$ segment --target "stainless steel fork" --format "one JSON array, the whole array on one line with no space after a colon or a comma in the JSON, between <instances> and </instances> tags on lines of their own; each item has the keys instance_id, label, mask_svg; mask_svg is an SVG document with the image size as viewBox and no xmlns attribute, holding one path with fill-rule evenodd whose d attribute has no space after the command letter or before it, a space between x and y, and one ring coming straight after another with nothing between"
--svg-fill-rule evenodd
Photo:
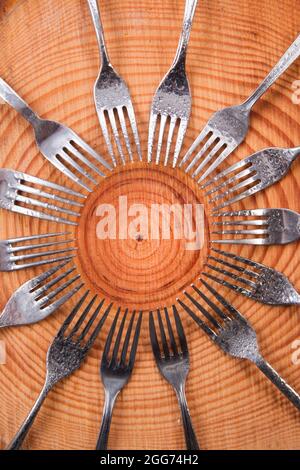
<instances>
[{"instance_id":1,"label":"stainless steel fork","mask_svg":"<svg viewBox=\"0 0 300 470\"><path fill-rule=\"evenodd\" d=\"M41 219L71 225L78 225L77 222L64 217L53 216L49 211L62 213L74 217L78 218L81 212L79 212L44 201L39 199L49 200L69 206L75 206L80 208L84 205L73 199L62 197L54 193L54 191L79 198L85 198L85 196L66 187L58 185L49 181L38 178L25 173L7 169L0 169L0 208L14 212ZM35 207L46 210L47 212L34 210ZM44 191L43 188L51 189L51 192Z\"/></svg>"},{"instance_id":2,"label":"stainless steel fork","mask_svg":"<svg viewBox=\"0 0 300 470\"><path fill-rule=\"evenodd\" d=\"M78 248L74 247L71 247L49 250L49 248L74 242L75 241L66 239L41 243L35 244L28 244L27 242L31 241L32 242L37 240L53 238L70 235L66 232L62 232L60 233L49 233L41 235L36 235L4 240L0 240L0 271L2 272L15 271L28 268L70 260L74 255L70 253ZM47 249L44 251L35 251L43 248ZM36 261L31 261L37 258L42 258ZM55 255L65 255L58 257Z\"/></svg>"},{"instance_id":3,"label":"stainless steel fork","mask_svg":"<svg viewBox=\"0 0 300 470\"><path fill-rule=\"evenodd\" d=\"M166 332L163 323L160 310L157 311L157 315L162 346L160 347L155 325L153 313L150 311L149 320L149 328L152 347L157 366L161 374L170 385L174 388L180 407L185 436L186 446L187 450L199 450L199 446L195 432L192 423L187 403L185 392L185 385L190 366L189 359L189 354L188 347L184 331L177 309L173 305L173 312L177 333L174 333L167 308L164 308L165 317L169 340L168 341ZM177 342L175 336L179 337Z\"/></svg>"},{"instance_id":4,"label":"stainless steel fork","mask_svg":"<svg viewBox=\"0 0 300 470\"><path fill-rule=\"evenodd\" d=\"M260 352L255 331L246 319L214 289L202 279L203 284L212 296L214 300L212 300L198 288L193 286L195 292L205 304L201 303L188 293L185 294L193 305L193 307L178 299L179 303L205 333L227 354L236 358L246 359L255 364L278 389L281 393L285 395L296 408L300 411L300 395L290 386L286 383L283 379L263 357ZM196 315L194 307L206 318L206 322Z\"/></svg>"},{"instance_id":5,"label":"stainless steel fork","mask_svg":"<svg viewBox=\"0 0 300 470\"><path fill-rule=\"evenodd\" d=\"M216 255L209 255L206 266L210 271L201 273L210 279L243 295L266 304L275 305L300 305L300 295L293 286L289 280L284 274L266 266L235 254L225 252L221 250L214 249L212 250ZM236 283L228 282L228 278Z\"/></svg>"},{"instance_id":6,"label":"stainless steel fork","mask_svg":"<svg viewBox=\"0 0 300 470\"><path fill-rule=\"evenodd\" d=\"M84 304L89 292L87 291L64 322L55 337L48 350L46 361L46 365L47 369L45 382L41 392L36 401L29 414L7 448L7 450L19 450L27 434L33 423L36 416L49 392L58 382L67 377L80 367L92 346L99 333L110 310L111 305L106 309L102 317L97 322L99 313L103 305L104 301L102 300L88 320L83 328L82 326L94 304L97 296L90 301L72 328L67 333L67 331L74 319L78 317L78 313Z\"/></svg>"},{"instance_id":7,"label":"stainless steel fork","mask_svg":"<svg viewBox=\"0 0 300 470\"><path fill-rule=\"evenodd\" d=\"M107 169L111 169L110 165L73 131L67 127L57 122L43 119L40 118L28 105L4 80L0 78L0 97L24 117L32 126L34 130L36 143L43 156L55 166L59 170L88 191L92 191L86 182L81 179L83 177L90 182L96 185L97 181L89 172L86 167L102 177L106 174L101 170L84 155L86 154ZM79 177L74 171L81 175ZM85 164L85 168L80 165Z\"/></svg>"},{"instance_id":8,"label":"stainless steel fork","mask_svg":"<svg viewBox=\"0 0 300 470\"><path fill-rule=\"evenodd\" d=\"M191 95L190 88L185 69L186 55L193 19L197 3L197 0L186 0L184 14L183 25L175 58L171 67L161 82L155 93L152 103L149 125L148 146L148 162L152 162L152 156L156 131L156 125L159 118L160 120L160 125L155 163L159 163L165 128L169 118L169 127L164 164L167 165L171 149L173 137L176 125L178 122L178 133L173 156L173 166L175 168L187 128L191 110Z\"/></svg>"},{"instance_id":9,"label":"stainless steel fork","mask_svg":"<svg viewBox=\"0 0 300 470\"><path fill-rule=\"evenodd\" d=\"M142 319L142 312L140 312L135 328L134 334L132 340L131 348L129 348L135 317L135 312L132 314L122 346L121 343L123 332L128 311L126 310L124 314L117 334L112 352L111 349L112 342L120 312L120 309L118 309L107 338L105 345L101 363L101 377L105 392L105 399L101 427L96 447L97 450L103 450L107 449L108 438L114 405L117 397L121 390L128 382L131 376L134 365L138 343Z\"/></svg>"},{"instance_id":10,"label":"stainless steel fork","mask_svg":"<svg viewBox=\"0 0 300 470\"><path fill-rule=\"evenodd\" d=\"M126 123L126 113L130 124L134 139L139 159L142 160L142 156L138 132L133 105L128 87L122 77L116 72L111 63L108 54L104 38L104 33L97 0L88 0L88 2L97 38L101 61L101 68L94 87L94 97L96 109L103 134L114 166L117 165L116 159L109 133L106 120L106 116L110 123L115 143L123 164L126 162L125 154L119 133L115 114L117 114L123 137L130 161L134 160L132 149Z\"/></svg>"},{"instance_id":11,"label":"stainless steel fork","mask_svg":"<svg viewBox=\"0 0 300 470\"><path fill-rule=\"evenodd\" d=\"M205 195L209 196L225 188L225 190L212 197L209 202L213 204L222 199L226 199L223 203L214 208L214 211L241 200L271 186L282 179L288 172L293 162L300 154L300 147L290 149L276 148L267 148L249 156L221 172L215 177L207 182L203 187L205 188L225 177L226 180L209 190ZM229 197L233 193L237 193L234 197Z\"/></svg>"},{"instance_id":12,"label":"stainless steel fork","mask_svg":"<svg viewBox=\"0 0 300 470\"><path fill-rule=\"evenodd\" d=\"M191 171L203 156L202 162L193 170L192 177L195 178L201 171L202 173L198 181L202 181L217 168L219 164L233 152L244 139L248 131L249 121L250 115L252 108L257 101L282 74L300 55L300 34L263 81L245 102L239 105L225 108L215 113L210 119L200 134L196 139L180 163L180 166L184 165L192 156L196 152L196 154L189 163L185 170L187 172Z\"/></svg>"},{"instance_id":13,"label":"stainless steel fork","mask_svg":"<svg viewBox=\"0 0 300 470\"><path fill-rule=\"evenodd\" d=\"M222 221L213 221L212 226L225 227L221 230L212 230L213 234L229 236L228 235L244 236L244 238L231 238L213 239L210 243L231 244L265 245L286 244L300 240L300 214L292 210L291 209L258 209L250 210L230 211L213 214L216 217L222 217ZM235 227L241 227L243 228L237 229ZM231 219L226 220L227 216ZM234 217L238 218L236 221Z\"/></svg>"},{"instance_id":14,"label":"stainless steel fork","mask_svg":"<svg viewBox=\"0 0 300 470\"><path fill-rule=\"evenodd\" d=\"M56 300L55 299L60 293L67 289L79 279L81 275L76 275L60 284L60 281L66 279L68 275L75 271L75 267L70 268L57 276L50 280L50 277L62 269L66 265L67 261L56 266L36 277L26 282L16 290L7 303L0 317L0 328L5 327L35 323L44 319L55 312L59 308L77 292L83 286L82 282L78 284L61 297Z\"/></svg>"}]
</instances>

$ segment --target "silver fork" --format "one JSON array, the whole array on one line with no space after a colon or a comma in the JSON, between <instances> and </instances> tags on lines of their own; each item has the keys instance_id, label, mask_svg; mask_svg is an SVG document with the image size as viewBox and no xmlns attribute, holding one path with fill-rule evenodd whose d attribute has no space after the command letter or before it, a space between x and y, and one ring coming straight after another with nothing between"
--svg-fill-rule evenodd
<instances>
[{"instance_id":1,"label":"silver fork","mask_svg":"<svg viewBox=\"0 0 300 470\"><path fill-rule=\"evenodd\" d=\"M126 318L128 311L126 310L123 317L117 334L112 352L111 351L112 342L120 312L120 307L116 314L107 338L104 349L101 364L101 377L105 392L105 399L101 427L96 447L97 450L106 450L107 446L113 410L116 399L123 387L126 386L131 376L134 365L138 343L142 319L142 312L140 312L136 325L132 341L131 347L129 348L135 317L135 311L131 316L125 337L121 347L121 342Z\"/></svg>"},{"instance_id":2,"label":"silver fork","mask_svg":"<svg viewBox=\"0 0 300 470\"><path fill-rule=\"evenodd\" d=\"M207 321L204 321L198 317L193 309L182 301L178 300L179 303L205 333L227 354L234 357L242 359L246 359L254 363L279 390L283 394L284 394L297 409L300 410L300 395L290 386L286 383L283 379L263 357L260 353L255 331L246 319L214 289L203 280L201 281L216 301L210 299L201 291L196 286L192 286L203 302L205 304L200 303L190 294L186 293L187 298L191 301L194 307L203 314Z\"/></svg>"},{"instance_id":3,"label":"silver fork","mask_svg":"<svg viewBox=\"0 0 300 470\"><path fill-rule=\"evenodd\" d=\"M164 327L161 315L160 310L157 311L158 322L162 347L160 347L154 320L153 313L150 311L149 322L149 328L152 347L157 366L161 374L168 383L174 388L180 407L185 436L186 446L187 450L199 450L199 446L195 432L192 423L187 403L185 391L185 386L190 364L188 347L184 331L177 309L173 306L173 312L177 333L174 333L167 308L164 308L165 318L167 326L169 341ZM176 341L175 336L179 339Z\"/></svg>"},{"instance_id":4,"label":"silver fork","mask_svg":"<svg viewBox=\"0 0 300 470\"><path fill-rule=\"evenodd\" d=\"M105 300L102 300L88 320L83 328L82 326L92 308L97 296L90 301L80 316L78 312L84 304L89 292L87 291L80 300L65 321L54 338L47 352L46 367L47 368L45 382L41 392L27 417L14 437L8 446L6 450L19 450L33 423L36 416L49 392L58 382L67 377L80 367L97 337L110 310L111 305L106 309L102 317L97 322L99 313ZM68 333L67 332L72 322L79 316L79 317Z\"/></svg>"},{"instance_id":5,"label":"silver fork","mask_svg":"<svg viewBox=\"0 0 300 470\"><path fill-rule=\"evenodd\" d=\"M300 295L293 286L289 280L284 274L266 266L235 254L225 252L217 249L212 249L218 256L209 255L207 258L218 265L214 265L209 262L205 266L219 275L215 275L208 272L202 272L206 277L243 295L266 304L273 305L300 305ZM229 282L226 278L237 282L239 285Z\"/></svg>"},{"instance_id":6,"label":"silver fork","mask_svg":"<svg viewBox=\"0 0 300 470\"><path fill-rule=\"evenodd\" d=\"M187 128L191 110L191 92L185 68L187 48L188 44L194 15L197 3L197 0L186 0L184 14L183 25L175 58L171 67L161 82L157 89L152 102L149 125L148 146L148 162L152 162L152 154L153 152L157 121L160 117L160 125L158 139L156 158L156 164L159 163L165 128L169 118L169 130L167 140L164 164L167 165L172 144L173 136L177 122L179 124L178 133L173 156L173 166L175 168Z\"/></svg>"},{"instance_id":7,"label":"silver fork","mask_svg":"<svg viewBox=\"0 0 300 470\"><path fill-rule=\"evenodd\" d=\"M26 242L69 235L66 231L59 233L52 233L8 239L9 240L0 240L0 271L3 272L15 271L27 268L35 267L71 259L75 255L69 254L73 251L77 249L76 247L64 248L53 250L49 250L49 248L74 242L74 240L67 240L67 239L34 244L26 244ZM37 261L31 261L32 259L48 257ZM47 248L47 251L35 251L43 248ZM66 255L58 257L54 255ZM20 252L27 252L31 252L23 254Z\"/></svg>"},{"instance_id":8,"label":"silver fork","mask_svg":"<svg viewBox=\"0 0 300 470\"><path fill-rule=\"evenodd\" d=\"M123 136L130 161L133 161L133 155L126 123L125 111L128 117L133 135L139 159L141 161L142 157L139 137L134 110L129 90L124 80L114 69L110 61L106 47L103 28L102 24L97 0L88 0L90 10L95 30L98 43L101 60L101 68L94 87L94 97L96 109L103 134L114 166L117 164L107 125L106 115L111 126L115 143L123 164L125 164L125 157L119 133L115 114L117 114Z\"/></svg>"},{"instance_id":9,"label":"silver fork","mask_svg":"<svg viewBox=\"0 0 300 470\"><path fill-rule=\"evenodd\" d=\"M73 131L69 128L57 122L43 119L40 118L28 105L4 80L0 78L0 97L24 117L32 126L34 130L36 143L43 156L55 166L59 170L85 189L91 191L90 187L79 177L74 173L74 169L87 180L94 184L98 184L94 177L79 163L81 163L100 176L104 178L105 174L100 169L85 156L85 152L99 164L110 170L110 165Z\"/></svg>"},{"instance_id":10,"label":"silver fork","mask_svg":"<svg viewBox=\"0 0 300 470\"><path fill-rule=\"evenodd\" d=\"M296 241L300 239L300 214L292 210L291 209L262 209L246 210L223 212L214 214L215 217L232 217L232 220L213 221L211 225L226 227L226 229L212 231L213 234L232 235L244 235L246 238L229 238L211 240L211 243L234 244L264 245L287 244ZM240 229L227 229L227 227L238 227L243 227ZM239 219L235 220L234 217L243 217L246 219Z\"/></svg>"},{"instance_id":11,"label":"silver fork","mask_svg":"<svg viewBox=\"0 0 300 470\"><path fill-rule=\"evenodd\" d=\"M288 172L292 163L300 154L300 147L290 149L276 148L267 148L253 154L223 171L204 185L205 188L223 178L227 177L227 179L207 192L206 195L210 196L221 189L225 188L225 190L211 198L209 202L214 203L229 196L233 193L239 193L228 199L214 209L217 210L243 199L254 194L259 191L267 188L273 184L281 180Z\"/></svg>"},{"instance_id":12,"label":"silver fork","mask_svg":"<svg viewBox=\"0 0 300 470\"><path fill-rule=\"evenodd\" d=\"M180 166L186 163L195 151L196 153L184 171L189 172L197 164L200 158L204 157L202 161L192 173L194 179L208 165L198 181L203 181L229 154L233 152L244 139L248 131L249 121L251 109L258 100L282 74L300 55L300 35L299 35L264 80L245 102L239 105L225 108L217 112L213 115L181 161ZM197 153L197 149L201 145L203 146Z\"/></svg>"},{"instance_id":13,"label":"silver fork","mask_svg":"<svg viewBox=\"0 0 300 470\"><path fill-rule=\"evenodd\" d=\"M64 217L58 217L43 211L38 211L33 208L37 207L49 211L59 212L74 217L79 217L80 213L76 211L59 206L55 204L38 200L41 198L70 206L75 206L80 208L84 205L72 199L59 196L52 192L54 190L72 196L79 198L84 198L85 196L66 187L58 185L49 181L38 178L25 173L7 169L0 169L0 207L10 211L45 220L72 225L78 225L77 223ZM50 189L51 192L47 192L39 187Z\"/></svg>"},{"instance_id":14,"label":"silver fork","mask_svg":"<svg viewBox=\"0 0 300 470\"><path fill-rule=\"evenodd\" d=\"M77 275L67 280L62 284L58 284L70 274L75 271L75 267L70 268L62 272L57 276L50 280L49 279L66 265L68 261L58 265L30 280L26 282L16 290L7 303L0 317L0 328L5 327L35 323L44 319L53 313L75 294L83 285L82 283L78 284L61 297L55 300L56 296L68 288L81 277Z\"/></svg>"}]
</instances>

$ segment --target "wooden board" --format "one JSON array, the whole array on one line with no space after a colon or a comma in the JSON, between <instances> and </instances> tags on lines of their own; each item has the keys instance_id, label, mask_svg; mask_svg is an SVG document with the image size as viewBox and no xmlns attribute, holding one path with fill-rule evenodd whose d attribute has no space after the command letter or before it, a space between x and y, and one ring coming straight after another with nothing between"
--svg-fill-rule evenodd
<instances>
[{"instance_id":1,"label":"wooden board","mask_svg":"<svg viewBox=\"0 0 300 470\"><path fill-rule=\"evenodd\" d=\"M108 156L95 112L92 91L99 65L96 41L86 0L4 0L0 7L0 73L42 116L66 123L81 135L103 155ZM299 32L300 3L296 0L201 0L196 13L189 49L187 65L193 96L193 111L183 150L187 150L211 114L222 107L238 103L247 97ZM191 369L187 384L187 394L191 413L202 449L296 449L300 447L299 415L293 408L254 367L246 363L226 357L184 316L191 357ZM149 109L154 90L171 63L176 47L182 19L184 0L147 1L102 0L101 12L112 62L129 84L135 107L143 150L146 154ZM184 439L175 395L159 375L153 361L145 315L136 364L132 380L120 396L115 409L109 442L110 449L184 449ZM99 362L105 338L112 320L111 315L84 366L68 380L58 385L46 401L26 441L25 447L33 449L94 449L103 403L103 392L99 376ZM0 366L0 447L5 447L28 412L43 385L46 351L52 338L73 303L43 322L28 327L0 330L0 340L6 344L7 362ZM78 229L79 250L75 262L89 286L124 306L147 308L171 304L179 291L196 277L198 272L187 269L199 261L199 273L206 255L205 251L183 263L179 262L176 244L170 263L163 265L164 258L170 251L167 245L153 259L153 269L146 272L143 282L135 278L137 267L144 268L132 255L135 248L116 243L114 247L118 262L110 273L111 284L103 281L105 272L96 286L82 260L89 251L89 240ZM300 140L300 106L292 102L293 84L300 76L299 60L284 75L256 106L252 114L250 131L244 144L227 160L231 163L265 146L297 146ZM293 342L300 339L299 307L268 307L234 295L224 290L224 294L243 312L257 330L262 352L292 386L300 391L300 365L292 364ZM4 105L0 110L0 167L12 168L57 182L69 184L37 151L31 129L13 110ZM283 271L300 290L300 277L298 244L282 247L231 248L235 252ZM159 171L151 186L147 178L156 171L142 164L139 170L141 178L132 177L131 188L141 189L147 201L156 190L167 200L177 184L188 199L189 190L201 199L189 178L169 169ZM235 207L286 207L299 211L299 162L295 162L289 175L279 184ZM5 238L57 230L57 226L0 211L0 238ZM1 275L0 305L1 310L15 289L40 269ZM96 253L108 269L111 263L109 249ZM174 270L171 286L166 295L162 285ZM127 287L133 294L122 297L121 291ZM122 290L116 278L122 269ZM121 190L115 189L110 196L112 200ZM125 259L123 248L129 250ZM123 181L115 174L115 181ZM150 247L143 241L146 251Z\"/></svg>"}]
</instances>

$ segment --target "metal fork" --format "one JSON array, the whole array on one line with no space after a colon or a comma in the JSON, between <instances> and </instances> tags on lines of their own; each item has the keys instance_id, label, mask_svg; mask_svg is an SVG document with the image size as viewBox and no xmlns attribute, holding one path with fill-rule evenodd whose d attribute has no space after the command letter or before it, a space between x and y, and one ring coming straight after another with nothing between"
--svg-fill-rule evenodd
<instances>
[{"instance_id":1,"label":"metal fork","mask_svg":"<svg viewBox=\"0 0 300 470\"><path fill-rule=\"evenodd\" d=\"M251 109L258 100L282 74L300 55L300 35L299 35L264 80L245 102L239 105L225 108L215 113L210 119L200 134L194 142L182 160L180 166L187 162L194 152L202 145L202 147L196 154L184 171L189 172L203 156L204 157L202 161L192 173L193 179L207 166L208 166L201 176L198 181L203 181L229 154L233 152L244 139L248 131L249 121Z\"/></svg>"},{"instance_id":2,"label":"metal fork","mask_svg":"<svg viewBox=\"0 0 300 470\"><path fill-rule=\"evenodd\" d=\"M263 357L260 353L255 331L246 319L214 289L203 280L201 281L204 285L218 303L210 299L201 291L195 286L193 286L194 290L204 302L205 307L189 294L186 293L187 298L191 301L194 307L203 314L207 321L204 321L198 317L193 309L182 301L178 300L179 303L205 333L227 354L234 357L242 359L247 359L255 364L278 389L281 393L285 395L296 408L300 411L300 395L290 386L286 383L283 379Z\"/></svg>"},{"instance_id":3,"label":"metal fork","mask_svg":"<svg viewBox=\"0 0 300 470\"><path fill-rule=\"evenodd\" d=\"M199 446L195 432L192 423L187 403L185 391L186 381L190 365L188 347L184 331L177 309L173 306L173 313L177 332L177 336L172 326L167 308L164 308L165 317L169 339L169 345L160 310L157 310L157 315L161 340L162 348L159 345L153 314L154 313L150 312L149 321L149 328L152 347L157 366L161 374L168 383L174 388L180 407L187 450L199 450ZM177 342L175 336L179 337Z\"/></svg>"},{"instance_id":4,"label":"metal fork","mask_svg":"<svg viewBox=\"0 0 300 470\"><path fill-rule=\"evenodd\" d=\"M172 144L173 136L177 122L179 124L178 133L173 156L173 166L175 168L187 128L191 110L191 92L185 68L187 48L188 44L194 15L197 3L197 0L186 0L184 14L183 25L175 58L171 67L161 82L157 89L152 102L149 125L148 146L148 162L152 162L152 154L153 152L157 121L160 117L160 125L158 139L156 158L156 165L160 160L160 156L166 124L169 118L169 130L167 140L164 164L167 165Z\"/></svg>"},{"instance_id":5,"label":"metal fork","mask_svg":"<svg viewBox=\"0 0 300 470\"><path fill-rule=\"evenodd\" d=\"M105 345L101 363L101 377L105 392L105 399L101 427L96 447L97 450L106 450L107 446L113 410L116 399L123 387L126 386L131 376L135 360L139 337L142 319L142 312L140 312L136 325L130 349L129 347L135 316L135 312L132 314L122 346L121 343L125 322L127 316L128 310L126 310L123 317L117 334L112 352L110 352L113 338L120 312L120 307L116 314L107 338Z\"/></svg>"},{"instance_id":6,"label":"metal fork","mask_svg":"<svg viewBox=\"0 0 300 470\"><path fill-rule=\"evenodd\" d=\"M53 241L35 244L22 244L25 242L43 239L48 239L54 237L66 236L70 234L66 232L59 233L49 233L41 235L37 235L4 240L0 240L0 271L3 272L15 271L27 268L35 267L71 259L75 255L67 254L77 249L76 247L65 248L54 250L48 250L52 247L69 243L74 242L74 240L67 240ZM37 261L31 261L32 259L48 257ZM47 251L35 251L43 248L47 248ZM30 253L23 254L20 252L26 252L30 250ZM64 256L55 257L59 254Z\"/></svg>"},{"instance_id":7,"label":"metal fork","mask_svg":"<svg viewBox=\"0 0 300 470\"><path fill-rule=\"evenodd\" d=\"M28 105L4 80L0 78L0 97L24 117L32 126L34 130L36 143L43 156L55 166L59 170L85 189L91 191L90 187L79 177L74 173L74 169L82 176L94 184L98 184L94 177L83 167L77 162L79 161L102 178L106 175L100 169L85 156L85 153L109 170L111 169L110 165L73 131L69 128L57 122L43 119L40 118Z\"/></svg>"},{"instance_id":8,"label":"metal fork","mask_svg":"<svg viewBox=\"0 0 300 470\"><path fill-rule=\"evenodd\" d=\"M94 97L96 109L103 134L114 166L116 166L116 159L109 133L106 120L107 116L111 126L115 143L123 164L126 163L122 144L120 139L116 117L117 114L123 137L130 161L133 161L133 156L126 124L125 110L128 117L133 135L138 155L140 161L142 160L142 156L139 137L134 110L129 90L124 80L114 69L110 61L106 47L103 28L102 24L97 0L87 0L90 10L96 34L101 60L101 68L94 87Z\"/></svg>"},{"instance_id":9,"label":"metal fork","mask_svg":"<svg viewBox=\"0 0 300 470\"><path fill-rule=\"evenodd\" d=\"M64 267L68 261L66 261L56 266L36 277L26 282L16 290L7 303L0 317L0 328L5 327L35 323L44 319L53 313L75 294L83 285L82 283L78 284L61 297L55 300L56 296L68 288L81 277L76 275L59 285L58 283L64 279L70 274L75 271L75 267L70 268L49 281L49 278Z\"/></svg>"},{"instance_id":10,"label":"metal fork","mask_svg":"<svg viewBox=\"0 0 300 470\"><path fill-rule=\"evenodd\" d=\"M231 289L243 295L266 304L275 305L300 305L300 295L296 290L288 279L284 274L264 265L234 254L215 249L212 250L221 257L209 255L208 259L218 264L214 265L208 262L205 267L223 276L214 275L208 272L203 272L202 274L214 281ZM226 280L226 276L242 285L240 286ZM228 261L228 259L234 262ZM240 264L232 263L236 262ZM225 268L231 269L231 271Z\"/></svg>"},{"instance_id":11,"label":"metal fork","mask_svg":"<svg viewBox=\"0 0 300 470\"><path fill-rule=\"evenodd\" d=\"M268 148L255 153L247 157L241 161L231 166L206 183L203 187L206 187L225 177L229 176L225 181L214 187L206 193L207 197L224 188L226 189L209 200L210 203L214 203L229 196L233 193L239 193L228 199L213 210L217 210L243 199L254 194L259 191L267 188L273 184L281 180L288 172L292 163L300 154L300 146L292 149L274 148ZM230 176L231 172L234 175Z\"/></svg>"},{"instance_id":12,"label":"metal fork","mask_svg":"<svg viewBox=\"0 0 300 470\"><path fill-rule=\"evenodd\" d=\"M250 227L252 228L233 229L227 229L212 231L213 234L234 235L245 235L245 238L238 238L211 240L211 243L234 244L264 245L283 244L287 244L296 241L300 239L300 214L292 210L291 209L266 209L244 210L218 213L213 215L216 217L247 217L247 219L213 221L212 225L216 226L231 227L241 226L242 227ZM256 217L252 220L250 217Z\"/></svg>"},{"instance_id":13,"label":"metal fork","mask_svg":"<svg viewBox=\"0 0 300 470\"><path fill-rule=\"evenodd\" d=\"M63 213L77 218L81 214L76 211L62 207L48 202L40 201L40 198L61 203L70 206L83 207L83 204L72 199L59 196L51 192L46 192L38 187L47 188L79 198L84 198L85 196L66 187L58 185L49 181L38 178L25 173L7 169L0 169L0 208L12 211L18 213L45 220L72 225L78 225L77 222L65 218L52 215L51 214L33 209L36 207L51 211Z\"/></svg>"},{"instance_id":14,"label":"metal fork","mask_svg":"<svg viewBox=\"0 0 300 470\"><path fill-rule=\"evenodd\" d=\"M97 297L96 295L88 304L70 331L66 334L67 330L77 315L84 303L89 293L88 290L80 300L62 325L55 337L47 352L46 365L47 369L45 382L41 392L29 414L7 448L7 450L19 450L27 434L33 423L36 416L49 392L54 386L58 382L67 377L80 367L96 339L110 310L111 306L108 306L100 320L93 326L98 318L99 313L105 300L102 300L88 320L83 328L82 326Z\"/></svg>"}]
</instances>

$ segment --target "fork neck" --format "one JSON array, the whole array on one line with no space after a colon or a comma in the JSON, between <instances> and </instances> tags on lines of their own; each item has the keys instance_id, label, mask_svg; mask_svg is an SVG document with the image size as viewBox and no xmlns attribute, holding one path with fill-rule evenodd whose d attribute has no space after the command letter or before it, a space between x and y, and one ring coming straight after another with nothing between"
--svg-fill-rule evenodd
<instances>
[{"instance_id":1,"label":"fork neck","mask_svg":"<svg viewBox=\"0 0 300 470\"><path fill-rule=\"evenodd\" d=\"M187 49L191 31L193 19L198 0L186 0L184 15L183 24L181 33L176 53L173 63L173 67L179 64L185 66L186 56Z\"/></svg>"},{"instance_id":2,"label":"fork neck","mask_svg":"<svg viewBox=\"0 0 300 470\"><path fill-rule=\"evenodd\" d=\"M93 22L96 34L99 50L100 58L102 63L102 67L110 65L110 61L108 53L106 46L103 27L99 10L97 0L88 0L88 2Z\"/></svg>"},{"instance_id":3,"label":"fork neck","mask_svg":"<svg viewBox=\"0 0 300 470\"><path fill-rule=\"evenodd\" d=\"M6 82L0 77L0 96L5 102L11 106L18 112L30 123L34 126L40 121L39 117L29 106Z\"/></svg>"}]
</instances>

